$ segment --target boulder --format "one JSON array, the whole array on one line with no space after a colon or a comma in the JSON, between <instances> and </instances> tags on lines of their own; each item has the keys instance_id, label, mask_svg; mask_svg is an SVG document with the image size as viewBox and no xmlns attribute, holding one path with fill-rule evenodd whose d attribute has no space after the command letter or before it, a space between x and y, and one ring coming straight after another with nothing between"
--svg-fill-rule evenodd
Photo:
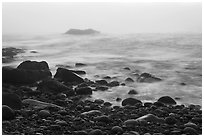
<instances>
[{"instance_id":1,"label":"boulder","mask_svg":"<svg viewBox=\"0 0 204 137\"><path fill-rule=\"evenodd\" d=\"M176 105L176 101L172 98L169 96L164 96L160 98L159 97L158 102L161 102L168 105Z\"/></svg>"},{"instance_id":2,"label":"boulder","mask_svg":"<svg viewBox=\"0 0 204 137\"><path fill-rule=\"evenodd\" d=\"M54 78L58 79L65 82L76 83L83 83L84 81L82 78L75 74L71 71L63 68L58 68L56 74L55 73Z\"/></svg>"},{"instance_id":3,"label":"boulder","mask_svg":"<svg viewBox=\"0 0 204 137\"><path fill-rule=\"evenodd\" d=\"M18 110L22 108L22 104L21 100L18 95L17 95L13 93L9 93L3 92L2 95L2 105L6 105L13 109Z\"/></svg>"},{"instance_id":4,"label":"boulder","mask_svg":"<svg viewBox=\"0 0 204 137\"><path fill-rule=\"evenodd\" d=\"M32 70L44 70L49 71L49 67L47 62L46 61L42 61L40 62L27 60L27 61L22 62L17 68L19 69Z\"/></svg>"},{"instance_id":5,"label":"boulder","mask_svg":"<svg viewBox=\"0 0 204 137\"><path fill-rule=\"evenodd\" d=\"M135 105L139 103L139 104L143 104L142 103L141 101L134 98L127 98L122 101L122 106L130 105L131 106Z\"/></svg>"},{"instance_id":6,"label":"boulder","mask_svg":"<svg viewBox=\"0 0 204 137\"><path fill-rule=\"evenodd\" d=\"M142 73L137 79L138 82L142 82L149 83L158 82L162 80L162 79L156 77L148 73Z\"/></svg>"},{"instance_id":7,"label":"boulder","mask_svg":"<svg viewBox=\"0 0 204 137\"><path fill-rule=\"evenodd\" d=\"M73 89L68 87L55 79L54 79L48 78L50 79L46 79L39 83L38 86L38 90L45 91L45 92L60 93L64 93L69 96L74 95L74 93Z\"/></svg>"},{"instance_id":8,"label":"boulder","mask_svg":"<svg viewBox=\"0 0 204 137\"><path fill-rule=\"evenodd\" d=\"M78 35L87 35L94 34L98 34L101 32L91 29L83 29L85 30L77 29L70 29L64 34Z\"/></svg>"},{"instance_id":9,"label":"boulder","mask_svg":"<svg viewBox=\"0 0 204 137\"><path fill-rule=\"evenodd\" d=\"M46 70L32 70L18 69L17 67L17 69L9 67L3 67L2 70L2 79L3 83L18 84L32 84L38 81L52 76L51 72Z\"/></svg>"},{"instance_id":10,"label":"boulder","mask_svg":"<svg viewBox=\"0 0 204 137\"><path fill-rule=\"evenodd\" d=\"M92 89L89 87L82 87L78 88L75 88L75 91L77 95L88 95L92 94Z\"/></svg>"},{"instance_id":11,"label":"boulder","mask_svg":"<svg viewBox=\"0 0 204 137\"><path fill-rule=\"evenodd\" d=\"M8 106L6 105L2 105L2 120L11 120L15 118L15 114L13 110Z\"/></svg>"}]
</instances>

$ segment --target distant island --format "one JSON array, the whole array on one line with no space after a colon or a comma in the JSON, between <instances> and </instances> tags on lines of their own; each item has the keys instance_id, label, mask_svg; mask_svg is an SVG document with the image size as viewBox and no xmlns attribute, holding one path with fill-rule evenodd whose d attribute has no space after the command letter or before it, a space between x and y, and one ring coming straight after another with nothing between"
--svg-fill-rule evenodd
<instances>
[{"instance_id":1,"label":"distant island","mask_svg":"<svg viewBox=\"0 0 204 137\"><path fill-rule=\"evenodd\" d=\"M93 29L83 29L85 30L77 29L69 29L65 34L79 35L86 35L95 34L99 34L100 32Z\"/></svg>"}]
</instances>

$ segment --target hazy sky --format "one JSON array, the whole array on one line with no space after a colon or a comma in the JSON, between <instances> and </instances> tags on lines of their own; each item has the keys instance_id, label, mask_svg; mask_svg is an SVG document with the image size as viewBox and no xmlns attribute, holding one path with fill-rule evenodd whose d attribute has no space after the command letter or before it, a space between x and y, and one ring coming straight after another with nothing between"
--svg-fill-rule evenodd
<instances>
[{"instance_id":1,"label":"hazy sky","mask_svg":"<svg viewBox=\"0 0 204 137\"><path fill-rule=\"evenodd\" d=\"M71 28L77 28L82 29L91 28L107 33L135 33L148 32L152 33L165 32L202 32L202 3L3 3L2 24L2 28L3 34L35 34L58 33L63 33Z\"/></svg>"}]
</instances>

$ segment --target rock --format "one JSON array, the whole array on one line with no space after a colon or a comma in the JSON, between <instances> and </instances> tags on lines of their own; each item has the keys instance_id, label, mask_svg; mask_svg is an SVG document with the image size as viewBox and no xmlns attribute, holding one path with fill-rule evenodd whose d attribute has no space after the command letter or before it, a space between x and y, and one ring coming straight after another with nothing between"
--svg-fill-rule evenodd
<instances>
[{"instance_id":1,"label":"rock","mask_svg":"<svg viewBox=\"0 0 204 137\"><path fill-rule=\"evenodd\" d=\"M173 125L177 123L177 120L173 117L169 117L171 116L165 118L165 123L170 124L168 125Z\"/></svg>"},{"instance_id":2,"label":"rock","mask_svg":"<svg viewBox=\"0 0 204 137\"><path fill-rule=\"evenodd\" d=\"M85 75L87 73L85 71L79 70L70 70L70 71L79 75Z\"/></svg>"},{"instance_id":3,"label":"rock","mask_svg":"<svg viewBox=\"0 0 204 137\"><path fill-rule=\"evenodd\" d=\"M175 100L168 96L164 96L160 98L159 97L158 102L161 102L168 105L176 105L176 101Z\"/></svg>"},{"instance_id":4,"label":"rock","mask_svg":"<svg viewBox=\"0 0 204 137\"><path fill-rule=\"evenodd\" d=\"M126 84L125 83L121 83L121 86L125 86Z\"/></svg>"},{"instance_id":5,"label":"rock","mask_svg":"<svg viewBox=\"0 0 204 137\"><path fill-rule=\"evenodd\" d=\"M109 83L108 82L108 86L112 87L119 86L121 84L117 81L113 81Z\"/></svg>"},{"instance_id":6,"label":"rock","mask_svg":"<svg viewBox=\"0 0 204 137\"><path fill-rule=\"evenodd\" d=\"M128 70L132 70L128 67L126 67L122 69Z\"/></svg>"},{"instance_id":7,"label":"rock","mask_svg":"<svg viewBox=\"0 0 204 137\"><path fill-rule=\"evenodd\" d=\"M156 101L157 102L155 102L152 104L158 107L164 107L166 105L164 103Z\"/></svg>"},{"instance_id":8,"label":"rock","mask_svg":"<svg viewBox=\"0 0 204 137\"><path fill-rule=\"evenodd\" d=\"M38 53L38 52L33 50L31 51L29 52L31 53Z\"/></svg>"},{"instance_id":9,"label":"rock","mask_svg":"<svg viewBox=\"0 0 204 137\"><path fill-rule=\"evenodd\" d=\"M111 132L114 134L122 134L123 133L123 129L122 128L118 126L115 126L111 128Z\"/></svg>"},{"instance_id":10,"label":"rock","mask_svg":"<svg viewBox=\"0 0 204 137\"><path fill-rule=\"evenodd\" d=\"M189 122L183 125L186 127L190 127L194 129L197 129L198 127L195 123Z\"/></svg>"},{"instance_id":11,"label":"rock","mask_svg":"<svg viewBox=\"0 0 204 137\"><path fill-rule=\"evenodd\" d=\"M103 115L101 116L94 117L94 121L102 122L107 123L113 122L112 121L109 116Z\"/></svg>"},{"instance_id":12,"label":"rock","mask_svg":"<svg viewBox=\"0 0 204 137\"><path fill-rule=\"evenodd\" d=\"M173 135L180 135L181 133L181 131L179 130L173 130L173 132L172 130L170 134Z\"/></svg>"},{"instance_id":13,"label":"rock","mask_svg":"<svg viewBox=\"0 0 204 137\"><path fill-rule=\"evenodd\" d=\"M121 101L123 99L119 98L116 98L116 101Z\"/></svg>"},{"instance_id":14,"label":"rock","mask_svg":"<svg viewBox=\"0 0 204 137\"><path fill-rule=\"evenodd\" d=\"M82 83L85 81L83 79L72 72L66 69L62 68L58 68L56 74L55 73L54 78L58 79L65 82L76 83Z\"/></svg>"},{"instance_id":15,"label":"rock","mask_svg":"<svg viewBox=\"0 0 204 137\"><path fill-rule=\"evenodd\" d=\"M15 118L15 114L13 110L8 106L6 105L2 105L2 120L11 120Z\"/></svg>"},{"instance_id":16,"label":"rock","mask_svg":"<svg viewBox=\"0 0 204 137\"><path fill-rule=\"evenodd\" d=\"M80 130L82 131L74 131L75 135L88 135L88 133L84 130Z\"/></svg>"},{"instance_id":17,"label":"rock","mask_svg":"<svg viewBox=\"0 0 204 137\"><path fill-rule=\"evenodd\" d=\"M49 127L51 131L57 131L61 130L61 126L56 124L52 125L49 126Z\"/></svg>"},{"instance_id":18,"label":"rock","mask_svg":"<svg viewBox=\"0 0 204 137\"><path fill-rule=\"evenodd\" d=\"M50 116L50 112L47 110L43 110L39 111L38 115L42 118L45 118Z\"/></svg>"},{"instance_id":19,"label":"rock","mask_svg":"<svg viewBox=\"0 0 204 137\"><path fill-rule=\"evenodd\" d=\"M194 129L190 127L185 127L183 131L184 133L190 135L188 134L193 135L197 135L197 131Z\"/></svg>"},{"instance_id":20,"label":"rock","mask_svg":"<svg viewBox=\"0 0 204 137\"><path fill-rule=\"evenodd\" d=\"M91 131L88 133L91 135L103 135L103 132L99 129L95 129Z\"/></svg>"},{"instance_id":21,"label":"rock","mask_svg":"<svg viewBox=\"0 0 204 137\"><path fill-rule=\"evenodd\" d=\"M32 70L18 69L17 67L17 69L9 67L3 67L2 70L2 79L3 83L18 84L31 84L43 79L47 78L52 76L51 72L46 70Z\"/></svg>"},{"instance_id":22,"label":"rock","mask_svg":"<svg viewBox=\"0 0 204 137\"><path fill-rule=\"evenodd\" d=\"M135 90L133 89L129 91L128 94L137 94L139 93Z\"/></svg>"},{"instance_id":23,"label":"rock","mask_svg":"<svg viewBox=\"0 0 204 137\"><path fill-rule=\"evenodd\" d=\"M25 105L29 105L31 107L39 109L42 109L46 107L52 107L62 109L64 108L57 105L50 103L48 103L36 100L32 99L25 99L21 101L23 102L22 103Z\"/></svg>"},{"instance_id":24,"label":"rock","mask_svg":"<svg viewBox=\"0 0 204 137\"><path fill-rule=\"evenodd\" d=\"M2 105L6 105L13 109L18 110L22 108L22 104L21 100L18 95L17 95L13 93L7 93L3 92L2 95Z\"/></svg>"},{"instance_id":25,"label":"rock","mask_svg":"<svg viewBox=\"0 0 204 137\"><path fill-rule=\"evenodd\" d=\"M75 88L75 91L77 95L88 95L92 94L92 89L89 87L83 87L79 88Z\"/></svg>"},{"instance_id":26,"label":"rock","mask_svg":"<svg viewBox=\"0 0 204 137\"><path fill-rule=\"evenodd\" d=\"M100 99L95 99L94 103L101 104L105 103L104 102L104 100Z\"/></svg>"},{"instance_id":27,"label":"rock","mask_svg":"<svg viewBox=\"0 0 204 137\"><path fill-rule=\"evenodd\" d=\"M46 79L39 83L38 86L38 90L44 91L45 92L60 93L66 93L66 95L70 96L75 94L72 88L70 88L60 82L55 79L53 79L49 78L51 79Z\"/></svg>"},{"instance_id":28,"label":"rock","mask_svg":"<svg viewBox=\"0 0 204 137\"><path fill-rule=\"evenodd\" d=\"M103 85L107 85L109 83L105 80L96 80L95 82L98 84Z\"/></svg>"},{"instance_id":29,"label":"rock","mask_svg":"<svg viewBox=\"0 0 204 137\"><path fill-rule=\"evenodd\" d=\"M149 114L145 115L136 119L136 120L140 122L143 121L151 122L158 123L164 123L164 119L158 117L152 114Z\"/></svg>"},{"instance_id":30,"label":"rock","mask_svg":"<svg viewBox=\"0 0 204 137\"><path fill-rule=\"evenodd\" d=\"M139 133L135 131L130 131L129 130L128 135L139 135Z\"/></svg>"},{"instance_id":31,"label":"rock","mask_svg":"<svg viewBox=\"0 0 204 137\"><path fill-rule=\"evenodd\" d=\"M102 78L106 79L111 79L111 77L109 76L106 76Z\"/></svg>"},{"instance_id":32,"label":"rock","mask_svg":"<svg viewBox=\"0 0 204 137\"><path fill-rule=\"evenodd\" d=\"M135 81L131 78L127 78L126 77L125 82L133 82Z\"/></svg>"},{"instance_id":33,"label":"rock","mask_svg":"<svg viewBox=\"0 0 204 137\"><path fill-rule=\"evenodd\" d=\"M59 114L63 116L67 115L69 113L65 110L59 110L58 113Z\"/></svg>"},{"instance_id":34,"label":"rock","mask_svg":"<svg viewBox=\"0 0 204 137\"><path fill-rule=\"evenodd\" d=\"M101 111L97 110L92 110L90 111L81 113L81 115L85 115L83 116L88 115L90 116L91 115L101 115L103 113Z\"/></svg>"},{"instance_id":35,"label":"rock","mask_svg":"<svg viewBox=\"0 0 204 137\"><path fill-rule=\"evenodd\" d=\"M130 119L125 121L124 121L123 125L126 127L134 127L140 123L135 119Z\"/></svg>"},{"instance_id":36,"label":"rock","mask_svg":"<svg viewBox=\"0 0 204 137\"><path fill-rule=\"evenodd\" d=\"M19 69L30 70L44 70L49 71L49 67L47 62L46 61L42 61L40 62L27 60L27 61L22 62L17 68Z\"/></svg>"},{"instance_id":37,"label":"rock","mask_svg":"<svg viewBox=\"0 0 204 137\"><path fill-rule=\"evenodd\" d=\"M150 102L149 102L145 102L144 105L146 107L150 107L154 104Z\"/></svg>"},{"instance_id":38,"label":"rock","mask_svg":"<svg viewBox=\"0 0 204 137\"><path fill-rule=\"evenodd\" d=\"M103 91L108 90L108 87L106 86L98 86L94 89L97 91L98 90Z\"/></svg>"},{"instance_id":39,"label":"rock","mask_svg":"<svg viewBox=\"0 0 204 137\"><path fill-rule=\"evenodd\" d=\"M138 104L136 103L142 104L142 102L141 101L134 98L127 98L122 101L122 106L130 105L131 106Z\"/></svg>"},{"instance_id":40,"label":"rock","mask_svg":"<svg viewBox=\"0 0 204 137\"><path fill-rule=\"evenodd\" d=\"M113 106L112 105L112 103L108 102L104 102L104 104L103 105L107 107Z\"/></svg>"},{"instance_id":41,"label":"rock","mask_svg":"<svg viewBox=\"0 0 204 137\"><path fill-rule=\"evenodd\" d=\"M63 126L67 126L68 124L66 121L62 120L57 120L54 122L58 125Z\"/></svg>"},{"instance_id":42,"label":"rock","mask_svg":"<svg viewBox=\"0 0 204 137\"><path fill-rule=\"evenodd\" d=\"M82 30L78 29L70 29L64 34L78 35L87 35L94 34L98 34L101 32L91 29L86 29Z\"/></svg>"},{"instance_id":43,"label":"rock","mask_svg":"<svg viewBox=\"0 0 204 137\"><path fill-rule=\"evenodd\" d=\"M144 82L149 83L158 82L162 80L162 79L156 77L148 73L142 73L137 79L138 82Z\"/></svg>"}]
</instances>

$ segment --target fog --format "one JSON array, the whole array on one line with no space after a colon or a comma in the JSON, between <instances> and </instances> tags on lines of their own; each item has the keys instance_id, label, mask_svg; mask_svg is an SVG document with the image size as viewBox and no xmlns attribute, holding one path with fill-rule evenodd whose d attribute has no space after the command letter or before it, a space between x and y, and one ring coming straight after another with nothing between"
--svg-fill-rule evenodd
<instances>
[{"instance_id":1,"label":"fog","mask_svg":"<svg viewBox=\"0 0 204 137\"><path fill-rule=\"evenodd\" d=\"M100 31L106 33L114 33L118 34L131 33L141 33L145 32L150 33L162 33L171 32L169 33L179 32L202 33L202 3L2 3L2 28L3 34L26 34L24 35L33 34L63 33L71 28L76 28L81 29L92 28Z\"/></svg>"}]
</instances>

